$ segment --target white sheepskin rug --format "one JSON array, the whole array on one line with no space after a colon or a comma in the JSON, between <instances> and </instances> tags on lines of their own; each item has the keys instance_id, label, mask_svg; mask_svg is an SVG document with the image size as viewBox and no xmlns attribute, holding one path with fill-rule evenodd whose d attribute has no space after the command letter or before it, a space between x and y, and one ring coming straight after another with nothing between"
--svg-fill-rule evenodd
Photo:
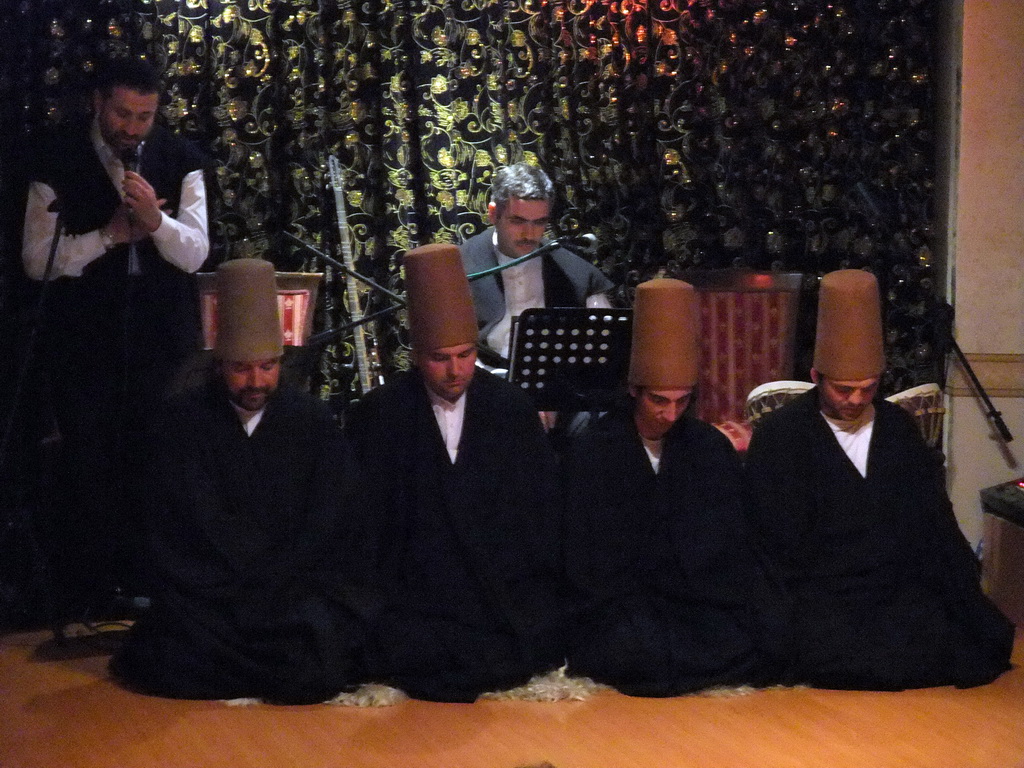
<instances>
[{"instance_id":1,"label":"white sheepskin rug","mask_svg":"<svg viewBox=\"0 0 1024 768\"><path fill-rule=\"evenodd\" d=\"M531 678L525 685L505 691L488 692L481 695L478 700L516 700L545 702L568 701L583 701L598 691L612 690L609 686L597 683L586 677L571 677L566 674L566 667L564 666L544 675Z\"/></svg>"},{"instance_id":2,"label":"white sheepskin rug","mask_svg":"<svg viewBox=\"0 0 1024 768\"><path fill-rule=\"evenodd\" d=\"M249 707L258 705L264 702L258 698L236 698L232 699L222 700L224 704L230 707Z\"/></svg>"},{"instance_id":3,"label":"white sheepskin rug","mask_svg":"<svg viewBox=\"0 0 1024 768\"><path fill-rule=\"evenodd\" d=\"M365 684L354 691L341 693L322 703L331 705L358 707L383 707L392 706L407 700L408 696L401 690L380 684ZM228 707L250 707L262 704L269 703L259 698L236 698L221 701Z\"/></svg>"},{"instance_id":4,"label":"white sheepskin rug","mask_svg":"<svg viewBox=\"0 0 1024 768\"><path fill-rule=\"evenodd\" d=\"M798 689L802 689L808 687L803 685L790 686L778 685L761 688L754 687L749 685L740 685L742 686L729 687L723 686L710 688L695 692L688 695L715 698L731 698L747 696L760 691Z\"/></svg>"},{"instance_id":5,"label":"white sheepskin rug","mask_svg":"<svg viewBox=\"0 0 1024 768\"><path fill-rule=\"evenodd\" d=\"M381 684L364 684L355 691L349 693L343 692L324 703L333 705L361 707L380 707L393 706L410 698L401 690Z\"/></svg>"}]
</instances>

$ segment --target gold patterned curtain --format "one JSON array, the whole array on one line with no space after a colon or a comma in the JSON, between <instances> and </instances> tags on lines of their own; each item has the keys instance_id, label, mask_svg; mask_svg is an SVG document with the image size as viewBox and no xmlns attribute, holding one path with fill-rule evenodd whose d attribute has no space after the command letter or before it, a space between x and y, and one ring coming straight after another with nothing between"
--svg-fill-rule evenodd
<instances>
[{"instance_id":1,"label":"gold patterned curtain","mask_svg":"<svg viewBox=\"0 0 1024 768\"><path fill-rule=\"evenodd\" d=\"M437 241L458 242L483 228L493 169L523 159L543 165L560 189L553 226L558 233L595 232L601 242L594 260L622 287L617 300L628 303L631 286L658 271L739 265L805 272L810 307L819 274L844 266L869 267L879 275L885 292L890 392L932 379L939 362L927 313L933 300L934 277L929 244L934 170L931 33L933 10L925 0L462 0L453 3L413 0L13 0L0 11L4 138L22 146L42 122L62 118L99 56L146 55L163 67L169 88L164 116L170 125L199 143L218 163L211 191L215 258L262 255L284 270L326 271L325 299L316 331L344 327L350 316L343 276L296 240L338 259L341 251L327 158L339 158L357 268L390 289L401 290L398 256L410 246ZM354 390L351 334L342 334L323 349L318 383L324 395L346 399ZM375 336L386 370L405 364L401 313L375 323ZM804 351L813 329L804 327Z\"/></svg>"}]
</instances>

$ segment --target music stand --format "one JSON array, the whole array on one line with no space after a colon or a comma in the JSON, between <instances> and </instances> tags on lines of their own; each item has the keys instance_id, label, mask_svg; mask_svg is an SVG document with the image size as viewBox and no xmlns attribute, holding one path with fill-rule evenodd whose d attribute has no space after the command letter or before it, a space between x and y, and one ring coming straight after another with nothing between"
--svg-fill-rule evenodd
<instances>
[{"instance_id":1,"label":"music stand","mask_svg":"<svg viewBox=\"0 0 1024 768\"><path fill-rule=\"evenodd\" d=\"M628 370L633 310L594 308L535 308L525 310L513 324L509 374L509 380L527 392L541 411L600 411L609 409Z\"/></svg>"}]
</instances>

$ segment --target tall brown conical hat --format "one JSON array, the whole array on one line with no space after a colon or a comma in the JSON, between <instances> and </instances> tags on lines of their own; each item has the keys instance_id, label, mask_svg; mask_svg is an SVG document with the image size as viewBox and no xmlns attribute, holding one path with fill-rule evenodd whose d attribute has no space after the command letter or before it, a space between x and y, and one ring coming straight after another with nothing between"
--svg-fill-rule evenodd
<instances>
[{"instance_id":1,"label":"tall brown conical hat","mask_svg":"<svg viewBox=\"0 0 1024 768\"><path fill-rule=\"evenodd\" d=\"M418 352L476 342L477 337L477 323L469 285L462 264L459 247L448 244L431 244L408 251L403 261L407 294L411 347Z\"/></svg>"},{"instance_id":2,"label":"tall brown conical hat","mask_svg":"<svg viewBox=\"0 0 1024 768\"><path fill-rule=\"evenodd\" d=\"M282 334L277 299L277 292L274 266L268 261L252 258L242 258L224 262L217 269L217 331L214 352L217 359L235 361L250 361L265 360L281 356L283 352Z\"/></svg>"},{"instance_id":3,"label":"tall brown conical hat","mask_svg":"<svg viewBox=\"0 0 1024 768\"><path fill-rule=\"evenodd\" d=\"M859 381L879 376L885 370L880 300L878 282L874 275L863 270L849 269L828 273L822 278L819 297L814 366L818 373L832 380L845 381Z\"/></svg>"},{"instance_id":4,"label":"tall brown conical hat","mask_svg":"<svg viewBox=\"0 0 1024 768\"><path fill-rule=\"evenodd\" d=\"M700 320L698 298L693 286L680 280L665 278L657 278L638 285L634 306L629 383L635 386L660 389L681 389L694 386L698 380Z\"/></svg>"}]
</instances>

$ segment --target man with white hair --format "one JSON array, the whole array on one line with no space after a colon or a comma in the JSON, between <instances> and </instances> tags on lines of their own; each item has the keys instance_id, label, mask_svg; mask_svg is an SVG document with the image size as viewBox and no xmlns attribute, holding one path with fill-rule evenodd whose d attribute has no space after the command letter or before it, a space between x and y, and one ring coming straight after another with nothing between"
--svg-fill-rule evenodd
<instances>
[{"instance_id":1,"label":"man with white hair","mask_svg":"<svg viewBox=\"0 0 1024 768\"><path fill-rule=\"evenodd\" d=\"M481 345L503 357L508 359L512 319L528 308L555 307L610 307L607 293L614 285L596 266L565 248L559 248L540 257L473 281L471 287ZM494 176L487 212L491 227L466 241L460 248L466 274L482 272L526 255L540 247L549 224L555 188L546 173L538 167L522 162L498 170Z\"/></svg>"}]
</instances>

